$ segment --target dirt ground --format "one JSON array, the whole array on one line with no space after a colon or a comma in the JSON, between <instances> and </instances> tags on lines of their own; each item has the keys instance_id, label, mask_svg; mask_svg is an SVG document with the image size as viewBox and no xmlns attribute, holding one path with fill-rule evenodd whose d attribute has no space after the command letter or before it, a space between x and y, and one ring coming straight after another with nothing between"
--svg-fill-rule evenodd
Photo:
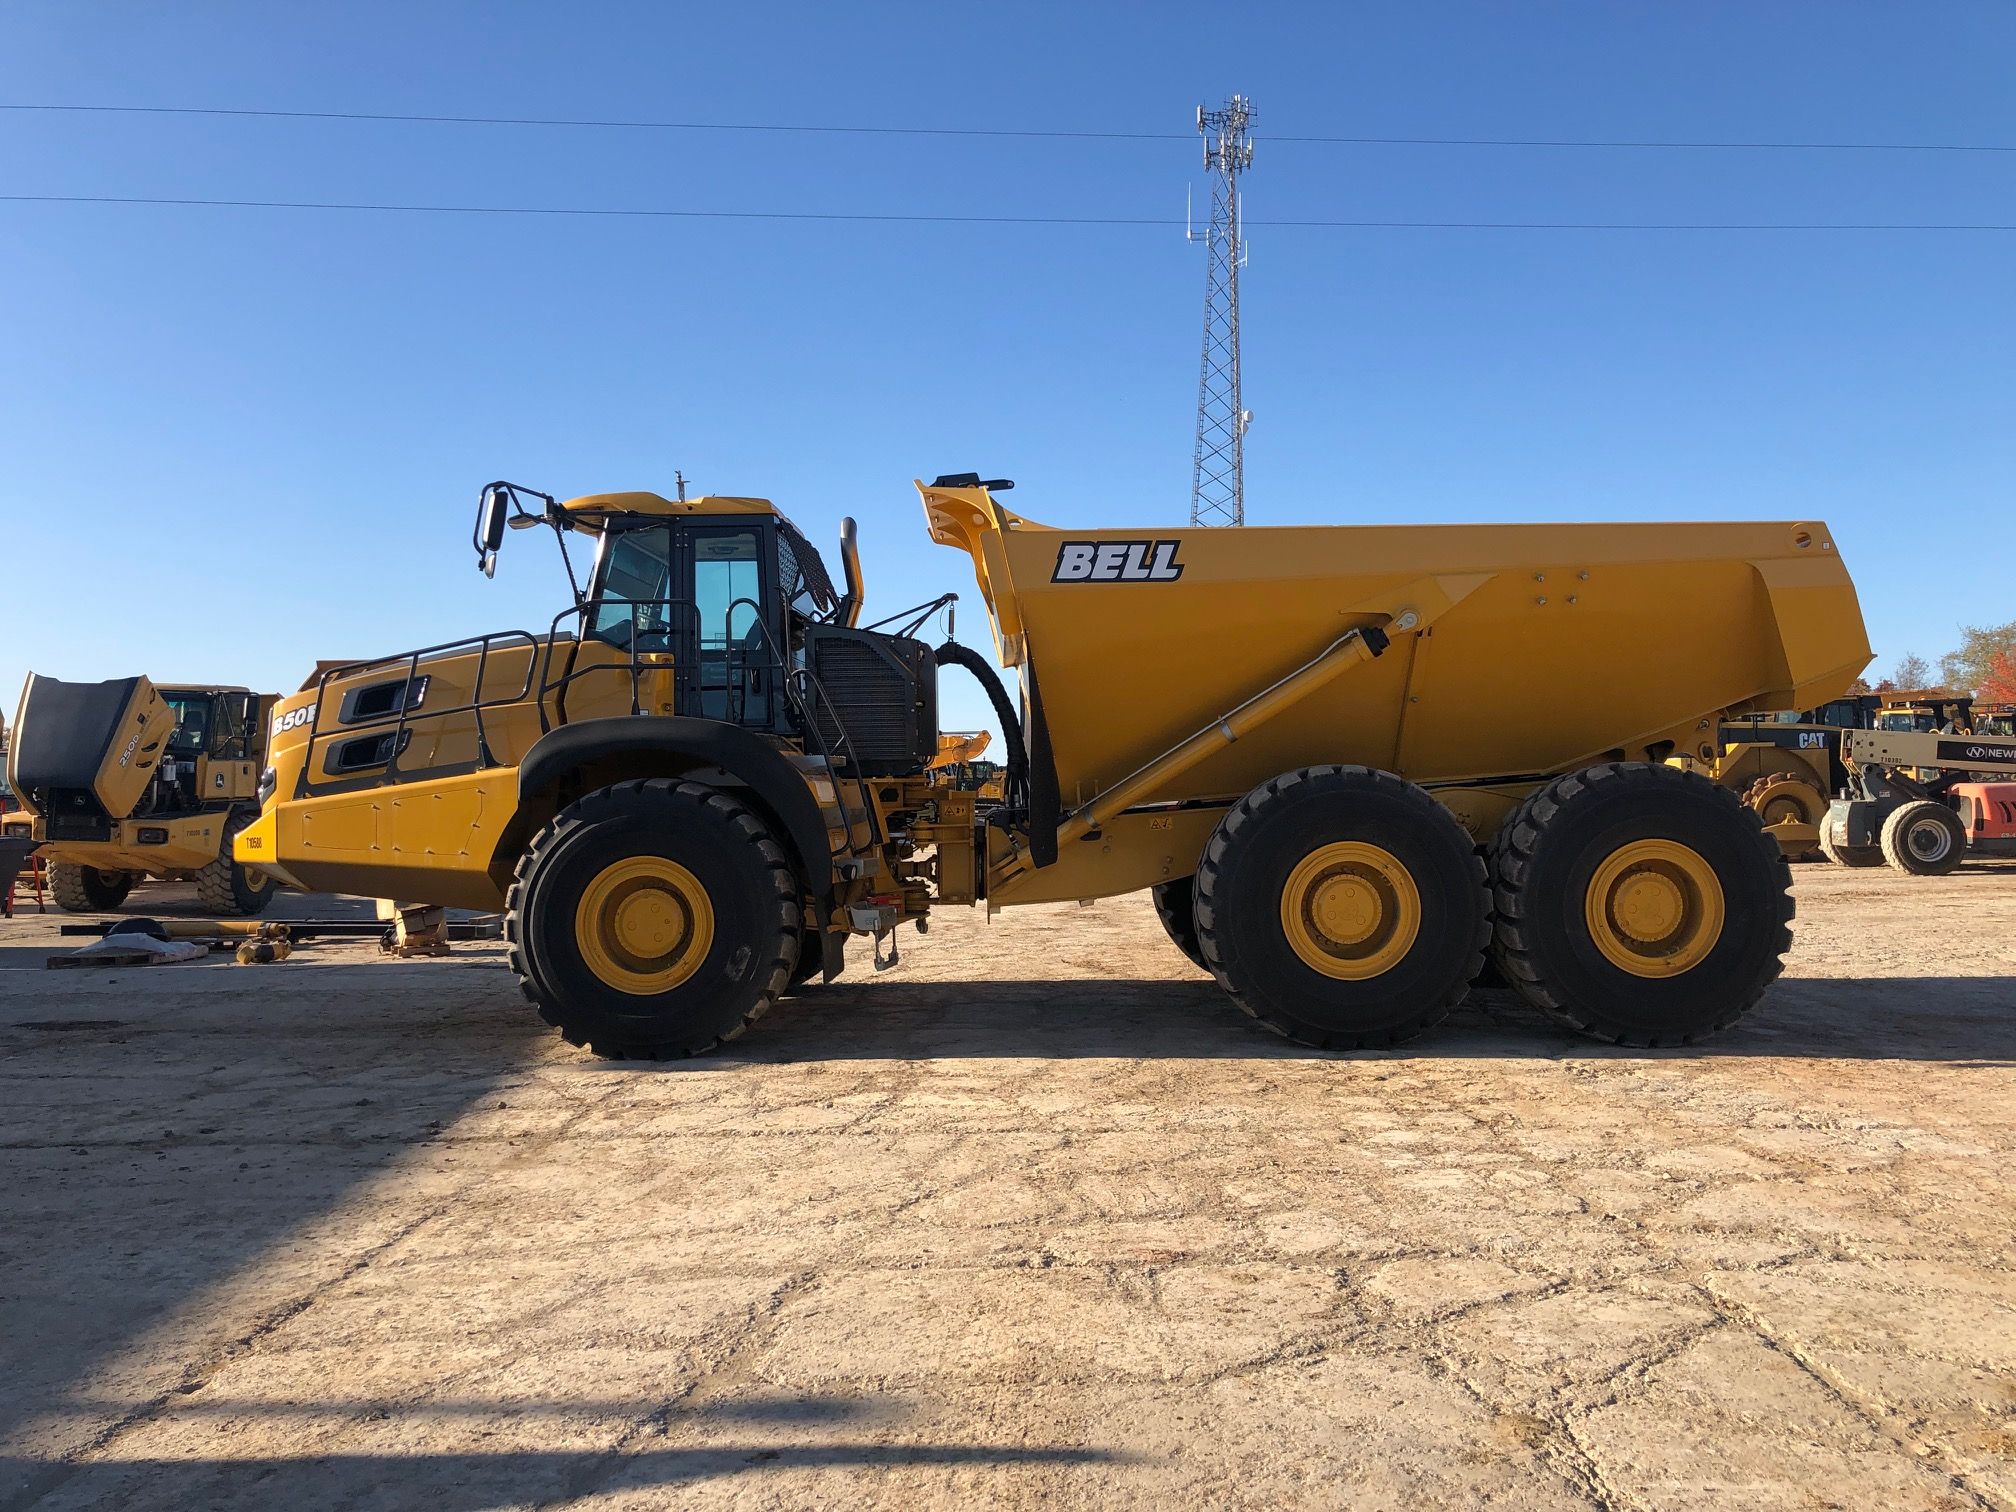
<instances>
[{"instance_id":1,"label":"dirt ground","mask_svg":"<svg viewBox=\"0 0 2016 1512\"><path fill-rule=\"evenodd\" d=\"M363 943L317 944L282 966L45 972L58 915L0 926L0 1508L660 1507L992 1504L1739 1509L2016 1507L2016 866L1972 865L1944 881L1801 867L1795 965L1748 1021L1691 1052L1618 1052L1562 1033L1495 991L1402 1051L1327 1057L1262 1034L1165 942L1144 897L996 917L948 912L890 974L859 973L784 1004L726 1056L665 1067L600 1063L565 1047L532 1018L492 947L460 947L451 961L388 963Z\"/></svg>"}]
</instances>

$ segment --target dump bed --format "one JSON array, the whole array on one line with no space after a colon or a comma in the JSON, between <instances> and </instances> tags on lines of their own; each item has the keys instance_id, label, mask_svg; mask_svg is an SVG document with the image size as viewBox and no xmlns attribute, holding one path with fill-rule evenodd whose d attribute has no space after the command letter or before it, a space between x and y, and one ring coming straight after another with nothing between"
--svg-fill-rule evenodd
<instances>
[{"instance_id":1,"label":"dump bed","mask_svg":"<svg viewBox=\"0 0 2016 1512\"><path fill-rule=\"evenodd\" d=\"M1819 522L1328 527L1062 531L1014 515L980 488L920 487L933 539L970 553L1004 664L1022 668L1067 808L1092 798L1321 654L1347 630L1371 627L1390 637L1380 654L1271 717L1154 794L1157 801L1235 795L1286 769L1319 762L1361 763L1398 772L1421 784L1520 780L1604 759L1714 753L1715 717L1725 711L1810 708L1840 695L1871 657L1856 594L1827 527Z\"/></svg>"}]
</instances>

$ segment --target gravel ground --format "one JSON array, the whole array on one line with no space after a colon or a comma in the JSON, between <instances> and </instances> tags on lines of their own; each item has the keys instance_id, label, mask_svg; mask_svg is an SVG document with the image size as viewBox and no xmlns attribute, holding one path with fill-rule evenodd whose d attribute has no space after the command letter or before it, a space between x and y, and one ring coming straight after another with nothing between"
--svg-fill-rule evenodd
<instances>
[{"instance_id":1,"label":"gravel ground","mask_svg":"<svg viewBox=\"0 0 2016 1512\"><path fill-rule=\"evenodd\" d=\"M0 1508L678 1507L1059 1502L1149 1507L2016 1508L2016 1278L2010 1271L2016 1103L2016 866L1974 864L1941 881L1803 867L1793 974L1741 1026L1691 1052L1618 1052L1562 1033L1495 991L1403 1051L1332 1058L1262 1034L1164 941L1145 897L998 916L946 913L887 976L866 971L782 1005L727 1056L665 1067L602 1064L560 1045L524 1008L494 948L399 964L358 943L314 944L282 966L44 972L58 916L0 925Z\"/></svg>"}]
</instances>

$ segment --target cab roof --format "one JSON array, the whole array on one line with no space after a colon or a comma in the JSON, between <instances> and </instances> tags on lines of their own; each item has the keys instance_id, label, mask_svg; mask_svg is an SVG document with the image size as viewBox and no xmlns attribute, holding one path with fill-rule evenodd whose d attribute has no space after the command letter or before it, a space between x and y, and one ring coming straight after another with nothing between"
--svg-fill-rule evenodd
<instances>
[{"instance_id":1,"label":"cab roof","mask_svg":"<svg viewBox=\"0 0 2016 1512\"><path fill-rule=\"evenodd\" d=\"M564 501L559 507L569 513L602 513L656 515L669 517L696 515L778 515L775 505L765 498L705 495L683 500L670 500L648 490L585 495Z\"/></svg>"}]
</instances>

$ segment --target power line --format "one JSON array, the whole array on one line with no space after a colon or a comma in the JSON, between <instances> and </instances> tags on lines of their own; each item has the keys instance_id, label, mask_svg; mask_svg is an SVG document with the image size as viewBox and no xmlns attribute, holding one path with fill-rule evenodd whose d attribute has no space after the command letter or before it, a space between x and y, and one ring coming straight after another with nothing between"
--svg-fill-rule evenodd
<instances>
[{"instance_id":1,"label":"power line","mask_svg":"<svg viewBox=\"0 0 2016 1512\"><path fill-rule=\"evenodd\" d=\"M753 133L1115 140L1187 140L1181 133L963 127L881 126L846 124L774 124L659 120L481 116L158 106L45 104L0 104L0 110L18 111L195 116L424 124Z\"/></svg>"},{"instance_id":2,"label":"power line","mask_svg":"<svg viewBox=\"0 0 2016 1512\"><path fill-rule=\"evenodd\" d=\"M1633 140L1424 137L1376 137L1299 135L1268 137L1268 143L1517 148L1657 150L1749 150L1847 152L1885 151L1898 152L2016 153L2016 145L1948 143L1834 142L1748 140Z\"/></svg>"},{"instance_id":3,"label":"power line","mask_svg":"<svg viewBox=\"0 0 2016 1512\"><path fill-rule=\"evenodd\" d=\"M1052 129L768 123L551 117L524 117L175 106L29 103L0 103L0 110L20 112L149 115L424 124L745 133L1134 141L1189 141L1184 133ZM1269 144L1619 150L2016 153L2016 145L1938 142L1844 142L1764 140L1653 140L1549 138L1440 137L1300 134L1267 137Z\"/></svg>"},{"instance_id":4,"label":"power line","mask_svg":"<svg viewBox=\"0 0 2016 1512\"><path fill-rule=\"evenodd\" d=\"M507 205L458 205L148 196L74 195L0 193L0 203L267 209L379 213L490 216L570 217L1033 226L1182 228L1187 223L1177 218L1149 217L787 211ZM1244 226L1274 229L1383 230L1469 230L1667 232L1900 232L2003 233L2016 231L2016 223L1837 223L1659 222L1269 219L1243 221Z\"/></svg>"}]
</instances>

